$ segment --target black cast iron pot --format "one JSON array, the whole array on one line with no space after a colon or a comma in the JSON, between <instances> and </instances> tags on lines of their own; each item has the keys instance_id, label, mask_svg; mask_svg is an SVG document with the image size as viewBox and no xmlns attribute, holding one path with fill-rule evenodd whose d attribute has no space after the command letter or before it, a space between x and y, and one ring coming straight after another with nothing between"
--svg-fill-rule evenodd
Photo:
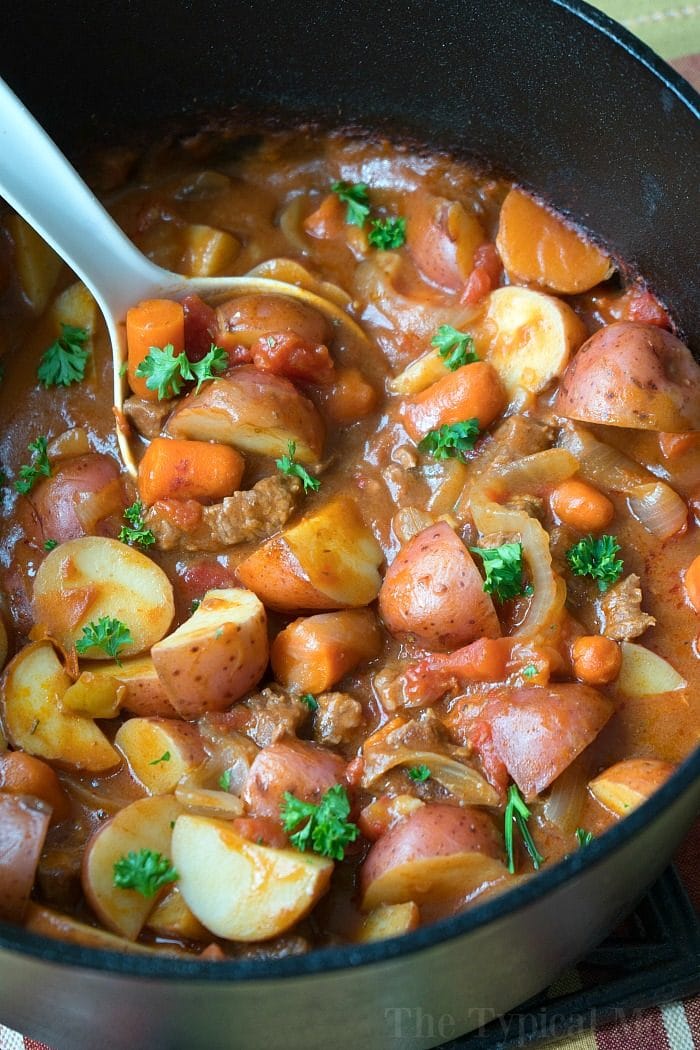
<instances>
[{"instance_id":1,"label":"black cast iron pot","mask_svg":"<svg viewBox=\"0 0 700 1050\"><path fill-rule=\"evenodd\" d=\"M613 23L579 0L406 0L281 3L273 0L81 2L50 6L40 0L6 3L0 40L0 72L65 149L83 145L118 123L125 127L244 103L344 124L371 126L483 160L524 182L591 229L634 269L646 274L696 353L700 348L699 280L696 252L700 142L697 95L655 56ZM0 1020L61 1050L122 1050L148 1046L164 1050L364 1048L425 1048L480 1025L536 993L607 933L659 875L700 809L700 750L695 753L651 800L591 846L509 893L461 915L388 942L331 949L283 960L215 963L121 955L42 939L0 923Z\"/></svg>"}]
</instances>

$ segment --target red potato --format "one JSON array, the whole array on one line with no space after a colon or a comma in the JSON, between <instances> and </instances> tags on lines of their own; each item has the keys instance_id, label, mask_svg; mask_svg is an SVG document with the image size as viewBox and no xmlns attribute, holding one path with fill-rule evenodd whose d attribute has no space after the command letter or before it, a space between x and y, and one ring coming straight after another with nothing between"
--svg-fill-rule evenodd
<instances>
[{"instance_id":1,"label":"red potato","mask_svg":"<svg viewBox=\"0 0 700 1050\"><path fill-rule=\"evenodd\" d=\"M362 867L360 877L363 910L371 910L382 904L394 904L411 901L418 903L464 899L482 886L505 876L507 871L502 861L503 847L491 817L475 807L462 807L441 803L431 803L418 808L396 824L372 846Z\"/></svg>"},{"instance_id":2,"label":"red potato","mask_svg":"<svg viewBox=\"0 0 700 1050\"><path fill-rule=\"evenodd\" d=\"M304 801L318 803L325 792L335 784L344 783L346 764L338 755L326 749L304 741L289 739L270 745L259 752L251 766L243 793L244 800L254 815L279 819L284 793L289 792Z\"/></svg>"},{"instance_id":3,"label":"red potato","mask_svg":"<svg viewBox=\"0 0 700 1050\"><path fill-rule=\"evenodd\" d=\"M120 726L114 739L115 746L122 752L135 779L152 795L166 794L174 791L181 778L202 764L207 756L199 733L196 726L178 720L157 718L130 718Z\"/></svg>"},{"instance_id":4,"label":"red potato","mask_svg":"<svg viewBox=\"0 0 700 1050\"><path fill-rule=\"evenodd\" d=\"M227 709L259 681L267 666L269 655L266 614L263 605L252 591L236 588L209 591L194 614L174 632L152 647L151 654L155 668L177 713L183 718L193 719L207 711L219 711Z\"/></svg>"},{"instance_id":5,"label":"red potato","mask_svg":"<svg viewBox=\"0 0 700 1050\"><path fill-rule=\"evenodd\" d=\"M314 610L328 610L366 606L377 596L381 582L378 570L383 560L383 554L370 529L366 526L354 501L346 497L339 497L265 543L238 565L238 575L241 582L257 594L267 607L281 611Z\"/></svg>"},{"instance_id":6,"label":"red potato","mask_svg":"<svg viewBox=\"0 0 700 1050\"><path fill-rule=\"evenodd\" d=\"M21 923L34 883L38 864L51 817L51 809L45 802L34 797L0 793L0 919Z\"/></svg>"},{"instance_id":7,"label":"red potato","mask_svg":"<svg viewBox=\"0 0 700 1050\"><path fill-rule=\"evenodd\" d=\"M219 306L216 312L217 318L216 343L226 349L233 349L238 346L251 346L259 339L269 333L292 333L313 344L329 344L333 337L333 331L329 322L321 313L303 302L280 295L252 294L236 297Z\"/></svg>"},{"instance_id":8,"label":"red potato","mask_svg":"<svg viewBox=\"0 0 700 1050\"><path fill-rule=\"evenodd\" d=\"M476 418L480 429L486 428L501 412L505 406L507 398L503 384L495 368L485 361L477 361L450 373L404 403L402 407L402 416L405 428L414 441L419 441L429 432L444 426Z\"/></svg>"},{"instance_id":9,"label":"red potato","mask_svg":"<svg viewBox=\"0 0 700 1050\"><path fill-rule=\"evenodd\" d=\"M61 461L53 470L52 476L40 481L24 499L25 509L22 516L26 535L30 542L42 547L46 539L62 543L85 535L98 533L109 527L108 518L120 519L126 504L118 465L110 456L92 453Z\"/></svg>"},{"instance_id":10,"label":"red potato","mask_svg":"<svg viewBox=\"0 0 700 1050\"><path fill-rule=\"evenodd\" d=\"M150 656L141 656L122 661L121 665L114 663L107 664L86 662L81 664L85 671L97 677L105 676L116 681L123 690L120 697L120 707L135 715L143 717L177 717L177 713L169 699L164 686L160 679Z\"/></svg>"},{"instance_id":11,"label":"red potato","mask_svg":"<svg viewBox=\"0 0 700 1050\"><path fill-rule=\"evenodd\" d=\"M45 762L21 751L10 751L0 754L0 794L27 795L43 800L52 810L51 816L52 822L58 823L66 819L70 814L70 802L54 770Z\"/></svg>"},{"instance_id":12,"label":"red potato","mask_svg":"<svg viewBox=\"0 0 700 1050\"><path fill-rule=\"evenodd\" d=\"M295 457L300 463L309 464L318 462L323 453L324 427L321 417L313 403L298 391L288 379L245 365L235 369L228 375L210 382L198 393L192 393L183 399L170 417L166 429L172 437L200 441L210 441L233 446L240 451L278 457L287 454L290 440L296 444Z\"/></svg>"},{"instance_id":13,"label":"red potato","mask_svg":"<svg viewBox=\"0 0 700 1050\"><path fill-rule=\"evenodd\" d=\"M414 639L430 649L444 651L454 650L484 636L491 638L500 637L501 630L491 597L483 591L483 580L467 548L446 522L439 522L424 529L403 546L387 571L379 595L379 611L389 631L400 639Z\"/></svg>"},{"instance_id":14,"label":"red potato","mask_svg":"<svg viewBox=\"0 0 700 1050\"><path fill-rule=\"evenodd\" d=\"M700 382L700 368L685 345L673 335L657 326L632 322L617 322L598 331L581 347L563 377L554 409L559 415L588 422L631 428L675 433L700 429L700 398L696 395Z\"/></svg>"},{"instance_id":15,"label":"red potato","mask_svg":"<svg viewBox=\"0 0 700 1050\"><path fill-rule=\"evenodd\" d=\"M558 684L547 687L529 687L518 689L502 689L483 706L467 735L478 750L490 749L505 766L527 801L531 801L555 780L594 739L612 715L614 708L611 701L591 687L580 684Z\"/></svg>"},{"instance_id":16,"label":"red potato","mask_svg":"<svg viewBox=\"0 0 700 1050\"><path fill-rule=\"evenodd\" d=\"M451 291L462 290L473 268L476 250L487 240L486 235L477 218L465 209L461 203L415 191L407 197L407 222L406 241L412 256L419 270L432 283Z\"/></svg>"},{"instance_id":17,"label":"red potato","mask_svg":"<svg viewBox=\"0 0 700 1050\"><path fill-rule=\"evenodd\" d=\"M79 945L89 948L99 948L114 951L154 956L180 954L179 950L172 945L148 946L134 943L114 934L79 921L30 901L25 913L24 928L31 932L41 936Z\"/></svg>"},{"instance_id":18,"label":"red potato","mask_svg":"<svg viewBox=\"0 0 700 1050\"><path fill-rule=\"evenodd\" d=\"M668 780L676 768L669 763L656 759L633 758L621 761L606 770L589 783L589 789L594 798L609 811L617 816L624 817L643 803Z\"/></svg>"},{"instance_id":19,"label":"red potato","mask_svg":"<svg viewBox=\"0 0 700 1050\"><path fill-rule=\"evenodd\" d=\"M367 609L355 609L321 614L296 620L276 636L271 648L271 663L276 680L287 689L297 692L318 694L329 689L360 662L377 656L382 649L382 636L374 613Z\"/></svg>"}]
</instances>

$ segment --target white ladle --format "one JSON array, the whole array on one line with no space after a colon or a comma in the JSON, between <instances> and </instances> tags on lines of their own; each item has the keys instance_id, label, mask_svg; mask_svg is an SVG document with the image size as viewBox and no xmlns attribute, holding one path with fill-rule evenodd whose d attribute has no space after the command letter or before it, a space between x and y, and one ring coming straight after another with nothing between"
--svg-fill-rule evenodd
<instances>
[{"instance_id":1,"label":"white ladle","mask_svg":"<svg viewBox=\"0 0 700 1050\"><path fill-rule=\"evenodd\" d=\"M128 309L143 299L158 298L180 299L189 294L197 294L211 303L231 295L263 292L298 297L328 316L336 326L341 326L366 339L360 328L338 305L299 286L268 278L250 276L207 278L187 278L153 264L128 239L40 125L4 81L0 80L0 194L68 264L94 297L104 317L113 349L115 406L120 409L127 391L126 380L121 373L126 357L125 316ZM130 473L136 474L136 464L127 438L118 426L117 435L122 458Z\"/></svg>"}]
</instances>

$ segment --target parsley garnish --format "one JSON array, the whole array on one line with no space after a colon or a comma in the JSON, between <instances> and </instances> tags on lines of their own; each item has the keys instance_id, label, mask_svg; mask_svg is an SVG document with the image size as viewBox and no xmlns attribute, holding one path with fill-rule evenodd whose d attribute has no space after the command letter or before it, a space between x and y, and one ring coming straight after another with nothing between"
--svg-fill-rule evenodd
<instances>
[{"instance_id":1,"label":"parsley garnish","mask_svg":"<svg viewBox=\"0 0 700 1050\"><path fill-rule=\"evenodd\" d=\"M152 546L156 541L155 536L151 530L145 528L144 507L140 500L136 500L129 508L124 509L124 516L130 524L122 527L118 537L121 542L131 544L137 544L143 547Z\"/></svg>"},{"instance_id":2,"label":"parsley garnish","mask_svg":"<svg viewBox=\"0 0 700 1050\"><path fill-rule=\"evenodd\" d=\"M208 352L200 361L190 363L191 371L196 382L195 393L198 393L202 385L206 380L214 378L225 371L229 366L229 358L226 351L212 343Z\"/></svg>"},{"instance_id":3,"label":"parsley garnish","mask_svg":"<svg viewBox=\"0 0 700 1050\"><path fill-rule=\"evenodd\" d=\"M89 352L84 346L90 335L87 329L61 324L62 334L42 355L37 373L39 381L47 388L53 386L68 386L83 380Z\"/></svg>"},{"instance_id":4,"label":"parsley garnish","mask_svg":"<svg viewBox=\"0 0 700 1050\"><path fill-rule=\"evenodd\" d=\"M431 771L426 765L422 764L418 766L412 767L408 770L408 776L415 782L425 782L431 777Z\"/></svg>"},{"instance_id":5,"label":"parsley garnish","mask_svg":"<svg viewBox=\"0 0 700 1050\"><path fill-rule=\"evenodd\" d=\"M28 449L33 455L32 464L21 466L19 472L19 480L15 481L14 486L17 492L21 494L27 494L39 478L51 476L51 468L48 458L47 450L48 440L44 435L28 445Z\"/></svg>"},{"instance_id":6,"label":"parsley garnish","mask_svg":"<svg viewBox=\"0 0 700 1050\"><path fill-rule=\"evenodd\" d=\"M295 461L296 443L291 440L288 443L288 454L275 461L276 465L280 472L286 475L299 477L303 485L304 493L310 490L317 491L320 487L320 481L309 474L306 469Z\"/></svg>"},{"instance_id":7,"label":"parsley garnish","mask_svg":"<svg viewBox=\"0 0 700 1050\"><path fill-rule=\"evenodd\" d=\"M508 790L508 799L505 814L505 841L508 869L511 874L515 874L515 864L513 842L513 828L514 824L518 829L526 849L531 858L533 866L537 871L545 858L538 852L528 827L527 822L531 814L522 797L516 785L512 784Z\"/></svg>"},{"instance_id":8,"label":"parsley garnish","mask_svg":"<svg viewBox=\"0 0 700 1050\"><path fill-rule=\"evenodd\" d=\"M118 654L122 647L129 644L133 641L129 628L122 622L114 618L105 616L83 628L83 637L76 642L75 647L77 652L83 655L91 648L101 648L121 666Z\"/></svg>"},{"instance_id":9,"label":"parsley garnish","mask_svg":"<svg viewBox=\"0 0 700 1050\"><path fill-rule=\"evenodd\" d=\"M450 424L446 424L435 430L429 431L426 435L418 444L419 451L431 454L435 459L440 460L451 458L465 459L465 453L472 450L479 435L478 418L472 418L461 422Z\"/></svg>"},{"instance_id":10,"label":"parsley garnish","mask_svg":"<svg viewBox=\"0 0 700 1050\"><path fill-rule=\"evenodd\" d=\"M367 185L363 183L354 184L343 181L337 181L332 184L331 189L338 197L341 202L346 204L346 223L362 228L370 212L368 189Z\"/></svg>"},{"instance_id":11,"label":"parsley garnish","mask_svg":"<svg viewBox=\"0 0 700 1050\"><path fill-rule=\"evenodd\" d=\"M185 353L175 354L173 344L167 344L164 348L150 347L148 354L138 365L135 373L136 377L145 378L147 388L156 391L159 400L175 397L180 393L185 381L196 381L195 393L199 391L203 382L226 370L229 360L226 351L212 344L207 354L199 362L190 362Z\"/></svg>"},{"instance_id":12,"label":"parsley garnish","mask_svg":"<svg viewBox=\"0 0 700 1050\"><path fill-rule=\"evenodd\" d=\"M566 552L566 557L572 572L578 576L588 576L597 581L599 590L604 592L619 579L624 567L622 560L615 557L621 548L615 536L609 535L603 535L597 539L590 535L581 540Z\"/></svg>"},{"instance_id":13,"label":"parsley garnish","mask_svg":"<svg viewBox=\"0 0 700 1050\"><path fill-rule=\"evenodd\" d=\"M171 759L171 755L167 749L162 756L148 763L151 767L162 763L168 763Z\"/></svg>"},{"instance_id":14,"label":"parsley garnish","mask_svg":"<svg viewBox=\"0 0 700 1050\"><path fill-rule=\"evenodd\" d=\"M305 851L310 844L315 853L338 860L343 860L345 847L358 838L359 830L354 823L347 821L350 810L350 803L345 789L341 785L337 784L326 790L319 805L302 801L288 792L284 793L281 817L284 830L288 833L293 832L290 836L291 843L301 851ZM303 821L307 821L300 830L292 831Z\"/></svg>"},{"instance_id":15,"label":"parsley garnish","mask_svg":"<svg viewBox=\"0 0 700 1050\"><path fill-rule=\"evenodd\" d=\"M201 605L202 599L197 598L192 600L190 607L190 615L193 615Z\"/></svg>"},{"instance_id":16,"label":"parsley garnish","mask_svg":"<svg viewBox=\"0 0 700 1050\"><path fill-rule=\"evenodd\" d=\"M585 828L577 827L575 833L579 847L580 848L590 845L594 837L593 833L584 829Z\"/></svg>"},{"instance_id":17,"label":"parsley garnish","mask_svg":"<svg viewBox=\"0 0 700 1050\"><path fill-rule=\"evenodd\" d=\"M307 693L300 695L299 699L301 703L305 704L309 710L313 712L317 710L319 706L317 701L314 696L310 693Z\"/></svg>"},{"instance_id":18,"label":"parsley garnish","mask_svg":"<svg viewBox=\"0 0 700 1050\"><path fill-rule=\"evenodd\" d=\"M218 785L223 791L230 792L232 777L232 770L227 768L221 775L218 780Z\"/></svg>"},{"instance_id":19,"label":"parsley garnish","mask_svg":"<svg viewBox=\"0 0 700 1050\"><path fill-rule=\"evenodd\" d=\"M387 250L400 248L406 241L406 219L402 217L391 217L384 219L373 219L368 237L369 244L380 250Z\"/></svg>"},{"instance_id":20,"label":"parsley garnish","mask_svg":"<svg viewBox=\"0 0 700 1050\"><path fill-rule=\"evenodd\" d=\"M145 848L136 853L131 851L113 864L113 882L115 887L123 889L133 889L146 898L152 898L164 886L177 880L180 877L167 858L158 853Z\"/></svg>"},{"instance_id":21,"label":"parsley garnish","mask_svg":"<svg viewBox=\"0 0 700 1050\"><path fill-rule=\"evenodd\" d=\"M523 550L521 542L505 543L497 548L489 548L469 547L471 551L479 555L482 559L486 576L483 587L484 591L494 595L501 601L506 601L527 592L529 588L524 588L522 579L523 565L522 556Z\"/></svg>"},{"instance_id":22,"label":"parsley garnish","mask_svg":"<svg viewBox=\"0 0 700 1050\"><path fill-rule=\"evenodd\" d=\"M449 325L443 323L438 329L431 341L431 345L437 348L440 356L449 370L454 371L465 365L479 360L474 348L474 340L470 334L461 332Z\"/></svg>"},{"instance_id":23,"label":"parsley garnish","mask_svg":"<svg viewBox=\"0 0 700 1050\"><path fill-rule=\"evenodd\" d=\"M43 547L45 551L49 552L56 548L60 544L54 539L48 539L44 542Z\"/></svg>"}]
</instances>

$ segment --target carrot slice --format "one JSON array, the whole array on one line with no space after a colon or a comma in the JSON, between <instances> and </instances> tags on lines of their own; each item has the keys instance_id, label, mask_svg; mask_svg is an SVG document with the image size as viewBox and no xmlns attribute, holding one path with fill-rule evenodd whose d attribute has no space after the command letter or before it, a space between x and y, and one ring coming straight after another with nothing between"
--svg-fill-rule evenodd
<instances>
[{"instance_id":1,"label":"carrot slice","mask_svg":"<svg viewBox=\"0 0 700 1050\"><path fill-rule=\"evenodd\" d=\"M146 380L135 375L139 364L146 358L151 347L163 348L168 344L172 344L175 355L185 350L184 329L184 309L180 303L164 299L144 300L127 312L126 325L128 356L128 369L127 373L129 385L134 394L146 400L158 401L158 394L146 386Z\"/></svg>"},{"instance_id":2,"label":"carrot slice","mask_svg":"<svg viewBox=\"0 0 700 1050\"><path fill-rule=\"evenodd\" d=\"M506 397L503 385L496 370L486 362L480 361L462 367L444 377L404 403L402 412L407 433L416 441L441 426L476 418L481 429L487 427L505 407Z\"/></svg>"},{"instance_id":3,"label":"carrot slice","mask_svg":"<svg viewBox=\"0 0 700 1050\"><path fill-rule=\"evenodd\" d=\"M161 499L196 500L202 503L218 501L238 490L244 470L244 460L240 453L229 446L209 442L156 438L150 443L139 466L138 483L140 498L145 505L150 506Z\"/></svg>"}]
</instances>

